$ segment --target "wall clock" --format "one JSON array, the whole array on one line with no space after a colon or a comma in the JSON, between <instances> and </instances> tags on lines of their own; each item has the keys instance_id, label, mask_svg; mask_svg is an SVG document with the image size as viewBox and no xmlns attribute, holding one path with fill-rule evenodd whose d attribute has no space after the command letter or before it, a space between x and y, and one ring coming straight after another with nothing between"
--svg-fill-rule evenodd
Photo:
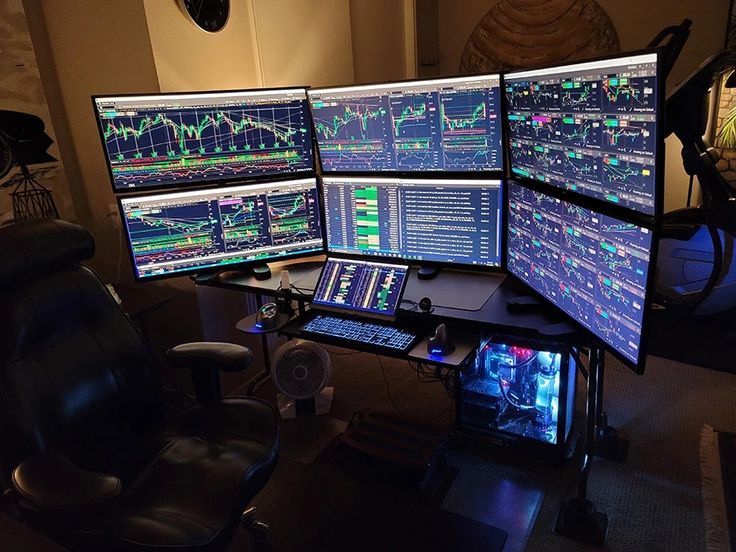
<instances>
[{"instance_id":1,"label":"wall clock","mask_svg":"<svg viewBox=\"0 0 736 552\"><path fill-rule=\"evenodd\" d=\"M230 0L178 0L180 7L184 12L197 26L205 31L213 33L221 30L226 24L228 20L230 11Z\"/></svg>"}]
</instances>

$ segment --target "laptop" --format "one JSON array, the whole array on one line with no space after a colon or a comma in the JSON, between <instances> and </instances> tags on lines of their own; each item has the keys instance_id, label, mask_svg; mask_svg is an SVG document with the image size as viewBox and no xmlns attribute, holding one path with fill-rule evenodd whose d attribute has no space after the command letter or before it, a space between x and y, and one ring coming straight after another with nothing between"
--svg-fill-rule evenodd
<instances>
[{"instance_id":1,"label":"laptop","mask_svg":"<svg viewBox=\"0 0 736 552\"><path fill-rule=\"evenodd\" d=\"M398 327L394 324L408 278L409 265L390 262L334 257L328 257L318 280L310 307L313 314L310 320L300 328L300 332L309 337L327 337L331 341L343 342L347 347L352 343L368 344L381 349L389 349L395 352L408 350L417 340L416 332Z\"/></svg>"}]
</instances>

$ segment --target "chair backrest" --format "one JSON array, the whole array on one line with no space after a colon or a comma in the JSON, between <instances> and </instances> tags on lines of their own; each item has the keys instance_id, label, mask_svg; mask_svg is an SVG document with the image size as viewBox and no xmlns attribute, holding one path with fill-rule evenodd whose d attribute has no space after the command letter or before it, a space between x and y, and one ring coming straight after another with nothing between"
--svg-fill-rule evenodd
<instances>
[{"instance_id":1,"label":"chair backrest","mask_svg":"<svg viewBox=\"0 0 736 552\"><path fill-rule=\"evenodd\" d=\"M4 474L27 455L53 448L65 450L103 435L108 436L131 428L138 421L152 414L160 403L160 384L152 357L140 336L97 275L81 263L94 254L94 239L84 227L64 221L45 220L14 225L0 230L0 426L0 442L12 444L0 452Z\"/></svg>"}]
</instances>

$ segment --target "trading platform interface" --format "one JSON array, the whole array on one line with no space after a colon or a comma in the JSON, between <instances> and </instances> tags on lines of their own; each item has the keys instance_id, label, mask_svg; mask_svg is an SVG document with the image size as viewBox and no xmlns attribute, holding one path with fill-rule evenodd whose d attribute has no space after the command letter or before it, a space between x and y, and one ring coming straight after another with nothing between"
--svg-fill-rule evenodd
<instances>
[{"instance_id":1,"label":"trading platform interface","mask_svg":"<svg viewBox=\"0 0 736 552\"><path fill-rule=\"evenodd\" d=\"M657 125L658 109L657 54L647 54L509 74L504 79L507 103L511 168L515 175L536 180L651 215L655 214L657 201L655 168L658 146Z\"/></svg>"},{"instance_id":2,"label":"trading platform interface","mask_svg":"<svg viewBox=\"0 0 736 552\"><path fill-rule=\"evenodd\" d=\"M318 306L357 311L369 314L393 317L400 302L408 270L408 265L398 265L367 261L328 258L323 268L312 302Z\"/></svg>"},{"instance_id":3,"label":"trading platform interface","mask_svg":"<svg viewBox=\"0 0 736 552\"><path fill-rule=\"evenodd\" d=\"M317 252L323 249L318 193L315 178L296 180L124 198L119 201L137 277L141 279L164 275L172 275L249 261L267 261L271 259L303 253Z\"/></svg>"},{"instance_id":4,"label":"trading platform interface","mask_svg":"<svg viewBox=\"0 0 736 552\"><path fill-rule=\"evenodd\" d=\"M329 252L396 257L408 260L483 266L500 266L501 180L472 180L342 177L324 177L323 182L326 232Z\"/></svg>"},{"instance_id":5,"label":"trading platform interface","mask_svg":"<svg viewBox=\"0 0 736 552\"><path fill-rule=\"evenodd\" d=\"M121 191L126 189L156 186L171 186L208 181L218 181L313 170L312 137L305 89L243 91L229 92L109 97L98 97L94 100L107 161L115 190Z\"/></svg>"},{"instance_id":6,"label":"trading platform interface","mask_svg":"<svg viewBox=\"0 0 736 552\"><path fill-rule=\"evenodd\" d=\"M314 90L308 91L322 166L325 172L422 171L502 171L500 77L496 75L481 76Z\"/></svg>"},{"instance_id":7,"label":"trading platform interface","mask_svg":"<svg viewBox=\"0 0 736 552\"><path fill-rule=\"evenodd\" d=\"M634 364L639 362L641 336L652 243L651 230L583 208L510 182L509 186L508 253L508 270L552 302Z\"/></svg>"}]
</instances>

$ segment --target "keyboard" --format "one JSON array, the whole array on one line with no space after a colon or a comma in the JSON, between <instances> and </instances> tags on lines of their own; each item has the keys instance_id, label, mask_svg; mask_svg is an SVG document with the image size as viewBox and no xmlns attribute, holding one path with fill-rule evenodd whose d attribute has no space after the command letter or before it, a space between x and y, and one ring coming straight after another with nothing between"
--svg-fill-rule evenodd
<instances>
[{"instance_id":1,"label":"keyboard","mask_svg":"<svg viewBox=\"0 0 736 552\"><path fill-rule=\"evenodd\" d=\"M381 348L402 352L407 352L417 339L417 335L415 333L388 325L377 323L343 318L327 315L317 315L300 329L302 333L318 336L327 336L344 340L347 344L354 343L369 344Z\"/></svg>"}]
</instances>

